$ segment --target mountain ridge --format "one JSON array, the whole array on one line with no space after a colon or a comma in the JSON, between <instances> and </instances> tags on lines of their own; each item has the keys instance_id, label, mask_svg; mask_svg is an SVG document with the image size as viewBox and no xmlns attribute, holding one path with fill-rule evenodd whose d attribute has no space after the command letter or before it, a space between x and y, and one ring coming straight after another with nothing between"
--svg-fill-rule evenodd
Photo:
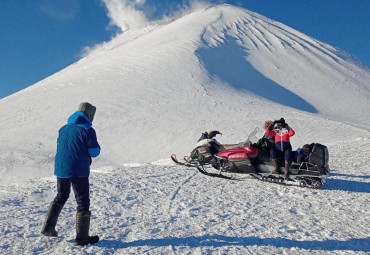
<instances>
[{"instance_id":1,"label":"mountain ridge","mask_svg":"<svg viewBox=\"0 0 370 255\"><path fill-rule=\"evenodd\" d=\"M42 156L24 156L31 161L45 162L45 168L50 167L55 152L57 132L82 101L88 101L97 106L97 114L94 123L102 148L102 155L96 162L101 165L129 162L149 162L164 158L176 150L185 155L194 144L201 132L212 129L220 129L224 134L220 141L230 143L243 141L250 131L267 119L284 118L300 132L293 143L296 148L313 139L327 144L336 141L330 134L334 130L343 139L353 139L368 135L370 121L365 110L369 102L369 71L340 59L332 57L334 48L302 34L280 23L243 9L227 5L220 5L194 12L164 25L149 27L123 34L94 50L87 56L74 64L22 91L0 101L1 114L0 127L3 131L0 137L2 143L0 150L4 152L18 148ZM4 161L11 162L11 155L5 152ZM30 132L31 136L18 135ZM15 167L7 163L9 170ZM325 49L315 50L323 45Z\"/></svg>"}]
</instances>

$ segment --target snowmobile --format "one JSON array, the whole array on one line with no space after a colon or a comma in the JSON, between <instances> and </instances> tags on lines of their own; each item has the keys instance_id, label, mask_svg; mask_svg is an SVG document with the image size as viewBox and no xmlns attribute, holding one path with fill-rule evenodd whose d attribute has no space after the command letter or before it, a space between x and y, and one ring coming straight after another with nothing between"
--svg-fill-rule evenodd
<instances>
[{"instance_id":1,"label":"snowmobile","mask_svg":"<svg viewBox=\"0 0 370 255\"><path fill-rule=\"evenodd\" d=\"M276 174L272 173L274 167L270 155L270 151L259 147L251 140L257 140L255 136L259 128L256 128L248 137L242 146L235 146L235 148L227 149L214 138L217 134L222 134L216 130L209 133L205 132L198 141L196 148L191 153L189 157L184 157L184 162L178 161L175 154L171 155L172 160L179 164L197 168L202 173L207 175L230 179L233 179L233 175L237 174L247 174L262 181L266 181L289 185L298 185L302 187L318 188L325 184L328 176L330 175L330 169L328 164L329 156L328 150L326 146L318 143L307 144L301 149L296 151L296 156L289 171L289 176L287 179L283 178L284 166L283 158L280 163L280 172ZM212 168L218 171L218 173L213 173L206 170ZM226 174L231 173L232 175Z\"/></svg>"},{"instance_id":2,"label":"snowmobile","mask_svg":"<svg viewBox=\"0 0 370 255\"><path fill-rule=\"evenodd\" d=\"M228 176L223 175L219 172L220 173L211 173L206 171L205 168L206 166L210 166L215 169L220 170L220 164L215 156L220 152L225 151L225 147L216 140L215 136L219 134L222 135L220 132L215 130L210 132L204 132L198 140L195 148L191 151L190 156L184 156L184 161L179 161L176 156L176 154L171 154L171 159L176 163L180 165L197 168L201 173L206 175L219 177L229 179L233 178Z\"/></svg>"}]
</instances>

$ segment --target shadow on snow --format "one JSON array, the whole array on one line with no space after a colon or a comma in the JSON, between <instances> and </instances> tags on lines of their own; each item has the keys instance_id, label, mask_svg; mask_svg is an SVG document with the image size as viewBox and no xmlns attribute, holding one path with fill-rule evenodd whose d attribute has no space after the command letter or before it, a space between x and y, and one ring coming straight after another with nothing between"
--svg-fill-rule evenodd
<instances>
[{"instance_id":1,"label":"shadow on snow","mask_svg":"<svg viewBox=\"0 0 370 255\"><path fill-rule=\"evenodd\" d=\"M353 178L369 179L370 179L370 176L368 175L356 175L348 174L334 173L329 174L332 176L350 177ZM333 171L332 169L331 171Z\"/></svg>"},{"instance_id":2,"label":"shadow on snow","mask_svg":"<svg viewBox=\"0 0 370 255\"><path fill-rule=\"evenodd\" d=\"M329 190L339 190L351 192L355 192L370 193L370 183L366 182L357 181L349 180L337 179L329 178L327 182L323 187L322 189ZM347 174L335 173L336 170L331 170L331 176L336 176L348 178L352 178L369 179L370 177L370 176L364 175L351 175Z\"/></svg>"},{"instance_id":3,"label":"shadow on snow","mask_svg":"<svg viewBox=\"0 0 370 255\"><path fill-rule=\"evenodd\" d=\"M370 238L356 239L350 239L345 241L335 240L311 241L301 241L282 238L270 238L248 237L232 237L220 235L203 235L205 236L175 237L167 237L156 239L139 240L126 243L110 240L101 240L97 245L97 246L120 249L121 248L148 246L155 247L178 246L187 246L192 248L201 247L245 246L251 246L255 245L260 246L273 246L283 248L297 248L311 250L318 250L329 251L340 250L359 251L370 252Z\"/></svg>"},{"instance_id":4,"label":"shadow on snow","mask_svg":"<svg viewBox=\"0 0 370 255\"><path fill-rule=\"evenodd\" d=\"M338 179L329 179L322 189L329 190L339 190L351 192L370 193L370 183L366 182L351 181Z\"/></svg>"},{"instance_id":5,"label":"shadow on snow","mask_svg":"<svg viewBox=\"0 0 370 255\"><path fill-rule=\"evenodd\" d=\"M239 46L233 38L229 37L226 42L216 47L206 48L202 48L196 51L198 57L208 71L211 76L216 76L237 89L246 90L274 102L301 110L313 113L317 113L317 110L310 104L302 98L269 79L263 75L253 67L247 59L247 52L243 48Z\"/></svg>"}]
</instances>

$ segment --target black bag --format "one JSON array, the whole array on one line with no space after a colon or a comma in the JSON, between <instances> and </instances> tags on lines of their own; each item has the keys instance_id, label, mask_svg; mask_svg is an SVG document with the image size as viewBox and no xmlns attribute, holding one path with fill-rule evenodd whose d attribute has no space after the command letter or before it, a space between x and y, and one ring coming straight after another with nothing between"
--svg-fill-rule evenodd
<instances>
[{"instance_id":1,"label":"black bag","mask_svg":"<svg viewBox=\"0 0 370 255\"><path fill-rule=\"evenodd\" d=\"M311 151L308 158L308 162L314 165L316 165L322 168L328 166L329 157L328 150L326 146L318 143L314 143Z\"/></svg>"},{"instance_id":2,"label":"black bag","mask_svg":"<svg viewBox=\"0 0 370 255\"><path fill-rule=\"evenodd\" d=\"M297 159L297 163L308 162L310 153L311 153L312 149L314 145L314 143L310 144L305 144L300 151L298 156Z\"/></svg>"}]
</instances>

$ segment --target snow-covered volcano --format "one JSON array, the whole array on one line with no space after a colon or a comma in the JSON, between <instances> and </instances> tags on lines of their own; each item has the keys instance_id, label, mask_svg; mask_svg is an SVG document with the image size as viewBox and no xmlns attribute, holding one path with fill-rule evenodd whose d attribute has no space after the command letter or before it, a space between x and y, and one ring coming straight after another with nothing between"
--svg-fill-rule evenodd
<instances>
[{"instance_id":1,"label":"snow-covered volcano","mask_svg":"<svg viewBox=\"0 0 370 255\"><path fill-rule=\"evenodd\" d=\"M114 252L116 247L123 249L130 247L137 253L142 246L155 246L155 252L163 253L171 242L188 247L184 252L198 252L197 247L211 239L208 251L220 251L236 242L240 246L263 244L276 247L259 251L278 253L295 245L300 252L316 245L330 245L328 252L337 249L347 251L347 243L332 244L330 240L350 240L349 247L366 247L352 251L369 252L369 246L364 245L369 232L361 227L366 225L366 209L353 209L350 205L354 200L355 206L369 205L368 171L369 139L370 71L347 54L331 46L316 40L282 24L246 10L227 5L221 5L203 9L167 23L129 31L98 47L87 56L76 63L28 88L0 101L0 155L2 179L48 176L40 180L32 180L20 187L21 192L5 194L1 205L10 207L3 214L27 214L17 210L18 204L10 201L23 201L28 211L35 203L38 211L28 217L42 217L48 201L52 198L55 187L52 172L58 130L83 100L97 106L94 124L103 153L93 164L93 176L103 177L112 189L108 191L103 181L96 179L96 193L93 199L98 200L101 207L92 209L105 221L93 229L99 231L108 223L109 233L130 242L127 247L119 242L103 243L109 250L92 249L94 253ZM162 161L154 165L149 162L166 159L174 152L184 155L189 153L202 132L216 129L222 132L221 142L234 143L245 140L248 133L268 119L274 120L283 117L297 132L291 143L295 149L306 143L319 142L328 145L332 169L340 169L337 182L328 182L329 194L293 190L250 180L245 184L235 183L221 189L215 179L209 182L195 173ZM235 204L244 207L243 187L249 187L246 192L256 192L248 206L257 206L268 221L256 219L254 224L238 220L245 213L254 213L253 209L234 209ZM331 208L343 205L344 214L339 217L340 223L334 217L326 220L334 224L324 235L329 242L314 242L324 230L313 223L328 214L333 217ZM133 207L115 208L116 215L128 215L121 229L105 215L111 205L103 201L107 195L114 203L131 204ZM270 211L276 209L270 201L280 200L280 208L275 216L278 223L286 226L285 230L269 232L275 225ZM312 212L318 217L308 219L296 228L289 224L284 214L294 215L294 222ZM37 238L36 246L18 247L20 251L37 251L45 248L40 237L28 232L27 238ZM335 232L343 222L356 225L352 232ZM208 196L219 193L220 199L235 195L233 205ZM29 232L40 226L29 223L30 218L21 218L20 225L29 224ZM306 211L291 208L284 194L298 207L303 204ZM208 195L198 194L196 189L201 186L210 191ZM139 234L131 224L151 230ZM65 244L56 244L54 251L65 252ZM144 209L156 219L144 213L140 219L135 217L139 211ZM299 232L302 243L292 241L295 232ZM358 222L345 217L346 213L359 216ZM343 201L336 200L335 188L342 188L339 195ZM193 208L179 218L184 206ZM194 239L184 237L199 230L203 235L194 234ZM4 241L0 248L5 250L12 241ZM330 206L324 206L327 195L331 195ZM357 197L345 192L358 192L366 195ZM17 236L18 230L3 228L7 231ZM14 186L3 185L4 190L13 190ZM268 239L282 233L284 238ZM161 206L150 204L156 198ZM139 163L134 168L124 163ZM162 235L163 239L153 238L155 234ZM211 222L228 222L217 226ZM246 251L230 248L230 252ZM238 234L252 238L237 238ZM62 224L73 225L65 219ZM178 239L166 239L169 235ZM162 226L161 221L171 224ZM138 196L139 189L145 193ZM217 245L218 239L225 243ZM264 200L264 191L269 198ZM194 197L189 202L185 197ZM207 226L213 226L210 233ZM163 217L169 211L169 217Z\"/></svg>"},{"instance_id":2,"label":"snow-covered volcano","mask_svg":"<svg viewBox=\"0 0 370 255\"><path fill-rule=\"evenodd\" d=\"M370 125L370 115L367 109L370 104L370 71L357 65L337 49L313 39L286 26L249 11L226 5L221 5L195 12L165 25L148 27L144 29L125 33L99 48L80 61L44 80L22 91L0 101L1 117L1 147L6 151L20 146L27 151L54 153L58 128L63 125L81 101L88 101L97 106L97 114L94 123L103 149L102 160L109 162L148 162L166 157L175 150L185 153L200 133L210 129L220 129L229 142L243 140L248 130L260 125L265 119L275 119L284 116L293 127L300 126L306 127L298 135L304 140L307 132L321 132L312 139L320 139L323 126L336 128L332 122L321 123L322 117L366 128ZM306 121L308 117L314 120Z\"/></svg>"}]
</instances>

